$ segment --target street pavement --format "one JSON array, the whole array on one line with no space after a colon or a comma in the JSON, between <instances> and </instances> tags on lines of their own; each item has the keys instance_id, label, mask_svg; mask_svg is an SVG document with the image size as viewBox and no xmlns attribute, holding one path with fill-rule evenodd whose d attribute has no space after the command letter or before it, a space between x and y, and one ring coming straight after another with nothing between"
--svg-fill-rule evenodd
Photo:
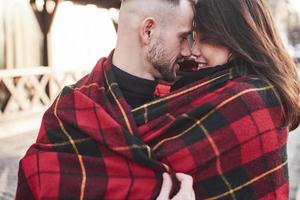
<instances>
[{"instance_id":1,"label":"street pavement","mask_svg":"<svg viewBox=\"0 0 300 200\"><path fill-rule=\"evenodd\" d=\"M32 132L29 132L22 134L0 139L0 200L13 200L15 195L16 190L16 186L18 167L18 163L20 159L25 153L29 146L35 141L36 135L36 131Z\"/></svg>"},{"instance_id":2,"label":"street pavement","mask_svg":"<svg viewBox=\"0 0 300 200\"><path fill-rule=\"evenodd\" d=\"M290 187L290 200L300 200L300 129L299 127L296 131L292 132L289 134L287 150L288 154L289 169Z\"/></svg>"}]
</instances>

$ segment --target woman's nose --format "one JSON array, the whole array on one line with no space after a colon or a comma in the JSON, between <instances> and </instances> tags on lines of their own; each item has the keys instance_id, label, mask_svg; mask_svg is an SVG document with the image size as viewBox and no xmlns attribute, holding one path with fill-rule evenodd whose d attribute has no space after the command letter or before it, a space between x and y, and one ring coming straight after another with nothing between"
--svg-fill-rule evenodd
<instances>
[{"instance_id":1,"label":"woman's nose","mask_svg":"<svg viewBox=\"0 0 300 200\"><path fill-rule=\"evenodd\" d=\"M201 55L200 45L199 42L195 41L192 47L191 52L193 56L198 57Z\"/></svg>"}]
</instances>

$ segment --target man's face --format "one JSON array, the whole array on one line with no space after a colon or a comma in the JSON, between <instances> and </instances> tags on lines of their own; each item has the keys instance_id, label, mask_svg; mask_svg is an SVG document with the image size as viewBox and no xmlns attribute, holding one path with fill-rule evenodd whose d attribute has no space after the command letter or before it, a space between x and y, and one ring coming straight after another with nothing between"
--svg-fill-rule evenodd
<instances>
[{"instance_id":1,"label":"man's face","mask_svg":"<svg viewBox=\"0 0 300 200\"><path fill-rule=\"evenodd\" d=\"M178 7L178 13L171 18L173 19L167 23L164 27L161 27L160 33L158 37L152 39L148 52L147 59L154 67L159 73L159 77L155 77L157 78L172 82L176 77L176 73L179 69L179 65L178 62L182 61L183 58L190 56L191 52L187 39L188 34L192 31L193 10L192 5L187 1L183 0Z\"/></svg>"}]
</instances>

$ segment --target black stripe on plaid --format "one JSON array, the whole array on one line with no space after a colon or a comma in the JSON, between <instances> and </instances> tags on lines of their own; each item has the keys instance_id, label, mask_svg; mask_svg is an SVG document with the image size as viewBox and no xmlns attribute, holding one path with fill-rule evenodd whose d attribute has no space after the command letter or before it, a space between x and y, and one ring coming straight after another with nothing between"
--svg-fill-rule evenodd
<instances>
[{"instance_id":1,"label":"black stripe on plaid","mask_svg":"<svg viewBox=\"0 0 300 200\"><path fill-rule=\"evenodd\" d=\"M286 173L287 169L287 165L285 165L281 168L258 179L253 181L252 184L250 181L263 174L271 170L286 161L278 159L280 152L286 147L282 147L282 148L272 152L268 153L257 159L248 163L238 167L223 174L232 186L234 194L236 197L236 199L258 199L266 195L266 194L271 193L277 188L286 183L288 177ZM208 178L204 180L199 180L194 183L194 188L205 188L200 192L206 191L206 197L211 198L222 194L228 192L228 188L220 176L213 176L215 177ZM229 192L228 194L216 199L232 199ZM270 179L272 180L276 180L274 188L269 183ZM201 191L195 190L196 196L205 196L202 194L196 194ZM266 161L269 164L266 168ZM259 193L260 190L264 193ZM230 160L226 161L230 163ZM249 172L253 172L250 175Z\"/></svg>"}]
</instances>

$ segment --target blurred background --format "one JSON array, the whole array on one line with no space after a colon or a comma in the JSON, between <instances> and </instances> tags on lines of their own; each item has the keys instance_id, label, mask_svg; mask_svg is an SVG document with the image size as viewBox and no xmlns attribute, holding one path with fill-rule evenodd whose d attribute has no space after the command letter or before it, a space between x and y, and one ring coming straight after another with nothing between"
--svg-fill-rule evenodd
<instances>
[{"instance_id":1,"label":"blurred background","mask_svg":"<svg viewBox=\"0 0 300 200\"><path fill-rule=\"evenodd\" d=\"M28 148L35 140L40 125L43 112L51 103L64 85L73 83L92 69L99 58L107 55L115 47L118 13L118 9L120 5L120 0L74 0L70 1L62 0L0 0L0 200L9 200L14 199L17 178L18 162ZM296 62L300 62L300 0L267 0L270 5L279 31L287 49ZM290 134L288 144L290 182L290 200L300 200L300 152L300 128ZM298 72L300 68L298 63Z\"/></svg>"}]
</instances>

